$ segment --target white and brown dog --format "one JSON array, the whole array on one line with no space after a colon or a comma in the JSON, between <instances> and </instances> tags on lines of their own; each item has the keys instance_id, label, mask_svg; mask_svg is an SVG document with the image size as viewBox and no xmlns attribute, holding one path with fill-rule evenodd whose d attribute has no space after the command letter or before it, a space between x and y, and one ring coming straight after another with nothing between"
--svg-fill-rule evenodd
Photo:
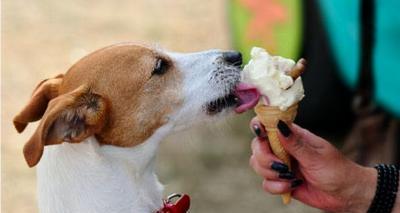
<instances>
[{"instance_id":1,"label":"white and brown dog","mask_svg":"<svg viewBox=\"0 0 400 213\"><path fill-rule=\"evenodd\" d=\"M106 47L83 58L68 70L66 74L42 81L36 88L31 99L25 108L14 118L14 124L18 132L22 132L28 123L41 119L36 131L24 147L23 153L30 168L37 165L38 199L40 212L83 212L87 213L112 212L153 212L162 206L162 186L155 175L154 168L155 155L160 141L168 134L185 128L200 121L212 120L221 115L229 113L238 103L232 92L240 77L241 56L239 52L212 50L203 52L184 54L168 52L145 46L131 43L125 43Z\"/></svg>"}]
</instances>

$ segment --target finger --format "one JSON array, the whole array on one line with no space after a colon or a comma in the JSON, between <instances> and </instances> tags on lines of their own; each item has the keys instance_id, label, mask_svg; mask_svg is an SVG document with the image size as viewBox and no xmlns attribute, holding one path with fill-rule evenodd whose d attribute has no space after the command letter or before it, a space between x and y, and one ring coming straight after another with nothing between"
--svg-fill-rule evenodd
<instances>
[{"instance_id":1,"label":"finger","mask_svg":"<svg viewBox=\"0 0 400 213\"><path fill-rule=\"evenodd\" d=\"M275 180L278 181L280 180L282 181L285 180L280 178L280 173L272 169L270 168L272 167L266 167L259 164L254 155L252 155L250 159L250 165L256 173L264 178L271 180Z\"/></svg>"},{"instance_id":2,"label":"finger","mask_svg":"<svg viewBox=\"0 0 400 213\"><path fill-rule=\"evenodd\" d=\"M296 135L298 140L303 141L307 141L309 145L314 147L317 148L324 148L326 145L330 145L330 143L324 139L314 134L308 130L301 127L295 124L292 124L291 127L292 132L293 130L294 135Z\"/></svg>"},{"instance_id":3,"label":"finger","mask_svg":"<svg viewBox=\"0 0 400 213\"><path fill-rule=\"evenodd\" d=\"M313 134L307 130L302 128L299 126L294 124L289 126L284 123L285 122L280 121L278 125L278 129L280 130L278 135L284 149L292 156L302 165L311 163L319 160L322 152L321 152L326 146L327 142L323 139Z\"/></svg>"},{"instance_id":4,"label":"finger","mask_svg":"<svg viewBox=\"0 0 400 213\"><path fill-rule=\"evenodd\" d=\"M259 175L265 178L270 180L283 181L289 181L293 180L297 177L296 176L293 172L289 171L289 167L281 163L273 162L271 167L265 167L259 164L257 160L256 160L254 156L252 156L250 160L250 164L254 171Z\"/></svg>"},{"instance_id":5,"label":"finger","mask_svg":"<svg viewBox=\"0 0 400 213\"><path fill-rule=\"evenodd\" d=\"M250 128L254 135L256 135L258 137L262 138L266 138L266 133L265 128L262 124L258 119L257 117L253 117L253 118L250 122Z\"/></svg>"},{"instance_id":6,"label":"finger","mask_svg":"<svg viewBox=\"0 0 400 213\"><path fill-rule=\"evenodd\" d=\"M253 153L256 153L260 155L272 154L271 148L270 148L269 144L268 139L264 138L254 138L251 143L251 148Z\"/></svg>"},{"instance_id":7,"label":"finger","mask_svg":"<svg viewBox=\"0 0 400 213\"><path fill-rule=\"evenodd\" d=\"M273 162L283 163L277 156L273 154L270 147L268 142L259 138L254 138L251 145L252 151L252 153L258 162L261 166L270 168L271 167Z\"/></svg>"},{"instance_id":8,"label":"finger","mask_svg":"<svg viewBox=\"0 0 400 213\"><path fill-rule=\"evenodd\" d=\"M286 193L291 191L291 184L290 182L282 181L276 181L265 179L264 178L262 185L263 189L267 192L273 194L281 194Z\"/></svg>"},{"instance_id":9,"label":"finger","mask_svg":"<svg viewBox=\"0 0 400 213\"><path fill-rule=\"evenodd\" d=\"M265 178L272 180L293 180L296 178L296 174L294 172L290 171L288 166L282 163L277 161L272 155L266 157L270 159L265 165L264 163L264 165L259 162L253 154L250 158L249 163L250 165L257 174Z\"/></svg>"}]
</instances>

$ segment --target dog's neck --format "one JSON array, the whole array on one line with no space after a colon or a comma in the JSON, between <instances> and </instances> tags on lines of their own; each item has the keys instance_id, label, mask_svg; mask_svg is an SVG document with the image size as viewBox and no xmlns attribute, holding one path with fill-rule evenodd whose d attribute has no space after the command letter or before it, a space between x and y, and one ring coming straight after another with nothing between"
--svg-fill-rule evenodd
<instances>
[{"instance_id":1,"label":"dog's neck","mask_svg":"<svg viewBox=\"0 0 400 213\"><path fill-rule=\"evenodd\" d=\"M59 145L47 146L38 167L37 173L38 179L38 186L39 206L40 212L152 212L162 206L162 186L159 182L154 172L155 162L155 156L160 141L172 129L168 126L164 126L143 143L137 146L130 148L124 148L107 145L100 145L94 137L90 137L83 142L76 144L64 143Z\"/></svg>"}]
</instances>

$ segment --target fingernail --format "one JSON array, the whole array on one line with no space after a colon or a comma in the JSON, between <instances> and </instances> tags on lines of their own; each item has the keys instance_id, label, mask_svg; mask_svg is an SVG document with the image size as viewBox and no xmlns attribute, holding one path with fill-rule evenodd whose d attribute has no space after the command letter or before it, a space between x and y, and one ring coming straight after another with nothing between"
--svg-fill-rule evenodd
<instances>
[{"instance_id":1,"label":"fingernail","mask_svg":"<svg viewBox=\"0 0 400 213\"><path fill-rule=\"evenodd\" d=\"M282 163L277 162L273 162L271 166L271 170L272 169L280 173L287 173L289 170L288 166Z\"/></svg>"},{"instance_id":2,"label":"fingernail","mask_svg":"<svg viewBox=\"0 0 400 213\"><path fill-rule=\"evenodd\" d=\"M279 178L284 179L291 180L295 178L295 177L294 173L290 172L285 172L287 173L281 173L279 174Z\"/></svg>"},{"instance_id":3,"label":"fingernail","mask_svg":"<svg viewBox=\"0 0 400 213\"><path fill-rule=\"evenodd\" d=\"M259 137L261 136L261 130L259 126L257 125L253 125L253 130L255 135Z\"/></svg>"},{"instance_id":4,"label":"fingernail","mask_svg":"<svg viewBox=\"0 0 400 213\"><path fill-rule=\"evenodd\" d=\"M279 120L278 124L278 128L282 135L286 136L284 137L289 137L291 135L291 131L289 127L288 127L286 123L280 120Z\"/></svg>"},{"instance_id":5,"label":"fingernail","mask_svg":"<svg viewBox=\"0 0 400 213\"><path fill-rule=\"evenodd\" d=\"M291 188L295 188L299 186L303 183L303 180L299 179L295 179L297 180L292 181L291 186Z\"/></svg>"}]
</instances>

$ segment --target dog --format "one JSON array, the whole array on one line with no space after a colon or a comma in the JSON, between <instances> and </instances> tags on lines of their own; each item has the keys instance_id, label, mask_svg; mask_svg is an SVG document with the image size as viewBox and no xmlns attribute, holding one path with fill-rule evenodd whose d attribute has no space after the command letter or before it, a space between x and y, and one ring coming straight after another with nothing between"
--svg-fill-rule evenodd
<instances>
[{"instance_id":1,"label":"dog","mask_svg":"<svg viewBox=\"0 0 400 213\"><path fill-rule=\"evenodd\" d=\"M71 212L98 213L122 212L126 213L137 212L154 212L162 207L162 187L155 174L155 157L160 141L169 134L182 130L200 122L214 121L231 113L238 104L238 99L233 92L240 79L241 53L234 51L211 50L193 53L175 53L137 43L121 43L98 50L81 59L64 74L42 81L35 89L29 102L15 118L13 122L18 132L22 132L29 123L40 120L36 130L24 146L23 153L27 164L31 167L37 166L38 206L41 213Z\"/></svg>"}]
</instances>

